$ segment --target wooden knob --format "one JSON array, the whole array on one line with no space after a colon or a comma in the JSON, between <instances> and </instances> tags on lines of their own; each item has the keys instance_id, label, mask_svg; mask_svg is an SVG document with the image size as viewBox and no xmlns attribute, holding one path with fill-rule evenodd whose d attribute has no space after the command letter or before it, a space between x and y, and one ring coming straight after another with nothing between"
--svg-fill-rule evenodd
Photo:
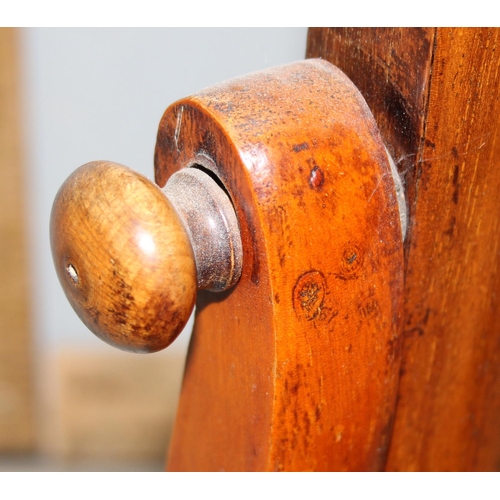
<instances>
[{"instance_id":1,"label":"wooden knob","mask_svg":"<svg viewBox=\"0 0 500 500\"><path fill-rule=\"evenodd\" d=\"M242 246L236 214L228 195L210 174L198 168L186 168L172 175L163 191L142 175L124 166L109 162L91 162L77 169L65 182L56 196L52 210L50 235L53 258L58 276L68 300L86 326L102 340L120 349L138 352L155 352L168 346L186 325L194 306L197 288L221 292L236 284L242 272Z\"/></svg>"},{"instance_id":2,"label":"wooden knob","mask_svg":"<svg viewBox=\"0 0 500 500\"><path fill-rule=\"evenodd\" d=\"M189 237L181 219L171 202L158 187L141 175L124 166L107 162L91 162L77 169L60 188L52 209L50 234L53 257L58 276L68 300L86 326L104 341L116 347L137 352L155 352L168 346L183 329L194 307L197 285L196 263Z\"/></svg>"}]
</instances>

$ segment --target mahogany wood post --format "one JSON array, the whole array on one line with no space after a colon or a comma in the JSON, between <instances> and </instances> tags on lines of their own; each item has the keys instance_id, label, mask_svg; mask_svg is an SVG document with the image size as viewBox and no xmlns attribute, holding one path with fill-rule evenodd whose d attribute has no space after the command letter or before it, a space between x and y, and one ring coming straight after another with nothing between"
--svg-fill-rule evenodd
<instances>
[{"instance_id":1,"label":"mahogany wood post","mask_svg":"<svg viewBox=\"0 0 500 500\"><path fill-rule=\"evenodd\" d=\"M403 353L396 416L386 470L479 471L500 469L500 255L500 172L498 165L500 154L499 128L500 106L500 30L487 28L477 29L452 28L424 29L340 29L314 28L309 31L307 56L324 58L335 64L349 76L365 97L405 180L410 213L409 231L405 251L405 309Z\"/></svg>"}]
</instances>

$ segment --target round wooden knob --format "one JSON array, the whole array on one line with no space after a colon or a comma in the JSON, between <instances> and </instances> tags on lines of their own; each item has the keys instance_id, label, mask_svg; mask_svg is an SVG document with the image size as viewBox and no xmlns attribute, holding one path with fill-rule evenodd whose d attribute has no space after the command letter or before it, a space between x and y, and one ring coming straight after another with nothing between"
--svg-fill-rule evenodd
<instances>
[{"instance_id":1,"label":"round wooden knob","mask_svg":"<svg viewBox=\"0 0 500 500\"><path fill-rule=\"evenodd\" d=\"M53 257L58 276L68 300L86 326L104 341L116 347L137 352L155 352L168 346L183 329L194 307L197 285L197 275L195 258L188 234L177 211L161 189L141 175L124 166L107 162L91 162L77 169L60 188L53 205L50 234Z\"/></svg>"}]
</instances>

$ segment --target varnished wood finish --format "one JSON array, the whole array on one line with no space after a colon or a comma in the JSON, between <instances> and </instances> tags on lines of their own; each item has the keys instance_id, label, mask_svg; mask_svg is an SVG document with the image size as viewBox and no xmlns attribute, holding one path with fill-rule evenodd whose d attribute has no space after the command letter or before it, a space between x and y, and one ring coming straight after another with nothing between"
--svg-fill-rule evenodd
<instances>
[{"instance_id":1,"label":"varnished wood finish","mask_svg":"<svg viewBox=\"0 0 500 500\"><path fill-rule=\"evenodd\" d=\"M358 91L341 72L324 61L311 61L269 70L221 84L170 106L163 117L159 129L155 161L157 183L162 187L175 171L198 163L216 173L232 198L239 220L244 252L242 277L234 289L221 294L199 293L196 321L189 352L169 461L169 470L378 470L384 467L394 411L399 369L403 255L401 233L395 191L385 150L375 123Z\"/></svg>"},{"instance_id":2,"label":"varnished wood finish","mask_svg":"<svg viewBox=\"0 0 500 500\"><path fill-rule=\"evenodd\" d=\"M35 444L34 402L31 323L29 292L32 274L37 271L29 265L25 203L28 193L23 162L22 111L20 90L19 37L17 30L8 28L0 28L0 453L11 452L23 452L32 450Z\"/></svg>"},{"instance_id":3,"label":"varnished wood finish","mask_svg":"<svg viewBox=\"0 0 500 500\"><path fill-rule=\"evenodd\" d=\"M80 167L67 179L56 196L51 216L51 243L54 262L59 279L69 301L84 323L101 339L118 348L140 352L154 352L164 348L175 339L187 322L194 306L196 290L196 271L194 258L188 236L176 211L158 187L141 175L121 165L105 162L93 162Z\"/></svg>"},{"instance_id":4,"label":"varnished wood finish","mask_svg":"<svg viewBox=\"0 0 500 500\"><path fill-rule=\"evenodd\" d=\"M308 57L323 57L343 69L365 96L405 178L411 216L405 256L405 334L397 412L386 470L500 470L500 313L499 303L500 177L497 162L500 157L499 124L500 33L498 29L353 29L313 29L309 32Z\"/></svg>"}]
</instances>

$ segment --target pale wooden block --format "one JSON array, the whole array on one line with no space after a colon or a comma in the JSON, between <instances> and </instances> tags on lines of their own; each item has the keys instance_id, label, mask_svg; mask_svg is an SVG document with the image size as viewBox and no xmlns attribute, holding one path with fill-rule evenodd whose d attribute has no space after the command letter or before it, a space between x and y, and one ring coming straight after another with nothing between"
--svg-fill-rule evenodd
<instances>
[{"instance_id":1,"label":"pale wooden block","mask_svg":"<svg viewBox=\"0 0 500 500\"><path fill-rule=\"evenodd\" d=\"M152 460L165 458L178 401L185 356L166 351L158 354L142 355L124 353L110 349L109 353L95 352L62 351L58 354L52 375L51 394L47 400L50 407L45 420L45 450L66 458L106 458Z\"/></svg>"}]
</instances>

